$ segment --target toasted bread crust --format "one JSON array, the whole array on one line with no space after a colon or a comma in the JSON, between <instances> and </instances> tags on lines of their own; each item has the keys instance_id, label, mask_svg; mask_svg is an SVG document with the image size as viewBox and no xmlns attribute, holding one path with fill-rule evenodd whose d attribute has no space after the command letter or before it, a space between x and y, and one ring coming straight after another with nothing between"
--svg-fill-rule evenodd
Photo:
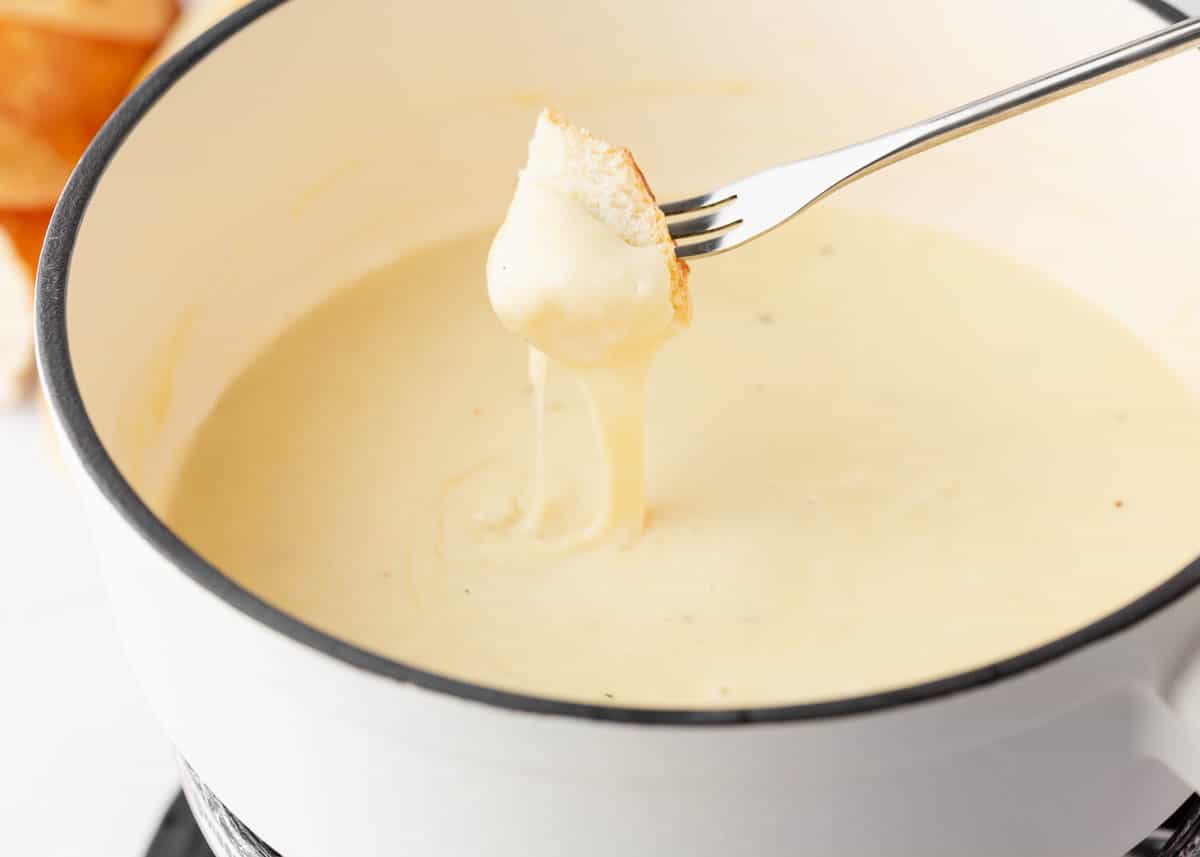
<instances>
[{"instance_id":1,"label":"toasted bread crust","mask_svg":"<svg viewBox=\"0 0 1200 857\"><path fill-rule=\"evenodd\" d=\"M24 263L30 276L29 284L32 288L32 275L36 270L43 241L53 209L47 208L24 211L0 209L0 232L7 233L19 259Z\"/></svg>"},{"instance_id":2,"label":"toasted bread crust","mask_svg":"<svg viewBox=\"0 0 1200 857\"><path fill-rule=\"evenodd\" d=\"M126 95L129 85L155 46L155 42L123 42L95 36L85 36L21 21L0 19L0 72L6 81L0 89L0 114L52 149L69 166L75 162L113 109Z\"/></svg>"},{"instance_id":3,"label":"toasted bread crust","mask_svg":"<svg viewBox=\"0 0 1200 857\"><path fill-rule=\"evenodd\" d=\"M689 266L675 255L675 244L669 233L669 227L643 172L628 148L615 146L596 137L587 129L569 124L556 110L546 108L542 113L547 120L567 133L576 135L587 143L589 147L599 154L616 159L634 176L641 203L653 214L655 222L655 243L663 252L671 276L671 300L677 322L685 324L691 321L692 310L688 286Z\"/></svg>"},{"instance_id":4,"label":"toasted bread crust","mask_svg":"<svg viewBox=\"0 0 1200 857\"><path fill-rule=\"evenodd\" d=\"M5 317L0 319L0 390L20 390L19 378L30 366L28 313L13 318L14 308L28 307L34 272L53 206L74 165L110 113L126 95L132 81L178 13L178 0L0 0L0 244L0 288L14 290L16 301L3 303Z\"/></svg>"},{"instance_id":5,"label":"toasted bread crust","mask_svg":"<svg viewBox=\"0 0 1200 857\"><path fill-rule=\"evenodd\" d=\"M179 12L179 0L0 0L0 19L12 22L21 22L82 38L95 37L113 41L156 44Z\"/></svg>"},{"instance_id":6,"label":"toasted bread crust","mask_svg":"<svg viewBox=\"0 0 1200 857\"><path fill-rule=\"evenodd\" d=\"M39 138L4 113L0 111L0 209L29 210L52 207L70 173L72 161L58 153L48 141Z\"/></svg>"}]
</instances>

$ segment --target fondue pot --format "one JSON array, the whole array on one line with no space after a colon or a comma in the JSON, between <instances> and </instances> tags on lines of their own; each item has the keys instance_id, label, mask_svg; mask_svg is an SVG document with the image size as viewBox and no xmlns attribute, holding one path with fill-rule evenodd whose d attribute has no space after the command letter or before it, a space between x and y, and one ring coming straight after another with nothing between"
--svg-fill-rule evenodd
<instances>
[{"instance_id":1,"label":"fondue pot","mask_svg":"<svg viewBox=\"0 0 1200 857\"><path fill-rule=\"evenodd\" d=\"M163 511L188 441L229 381L284 327L342 286L411 249L501 220L537 109L545 102L635 150L662 198L675 198L766 166L865 138L1147 32L1184 15L1169 4L1108 0L851 4L789 0L683 6L664 2L403 3L392 0L257 0L200 37L151 76L111 118L76 170L55 213L38 276L38 356L53 416L85 501L122 640L151 705L181 755L196 803L218 804L284 857L375 855L685 855L691 857L847 854L1086 857L1124 854L1200 785L1200 563L1162 570L1161 584L1084 626L968 672L863 696L753 709L647 710L526 696L425 671L354 646L255 597L163 523ZM1200 213L1200 55L1189 53L942 148L846 189L833 204L926 224L998 250L1046 273L1120 320L1200 395ZM804 216L763 240L786 242L804 233ZM694 266L697 313L704 313L704 260ZM935 607L912 622L939 622Z\"/></svg>"}]
</instances>

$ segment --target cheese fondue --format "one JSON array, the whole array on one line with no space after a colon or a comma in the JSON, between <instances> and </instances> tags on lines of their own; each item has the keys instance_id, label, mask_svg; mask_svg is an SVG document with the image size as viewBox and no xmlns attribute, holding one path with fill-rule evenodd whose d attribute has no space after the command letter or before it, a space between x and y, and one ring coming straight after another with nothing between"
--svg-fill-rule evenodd
<instances>
[{"instance_id":1,"label":"cheese fondue","mask_svg":"<svg viewBox=\"0 0 1200 857\"><path fill-rule=\"evenodd\" d=\"M1193 490L1200 480L1200 409L1188 390L1125 328L1059 285L997 253L903 222L819 206L777 234L696 267L693 325L658 349L647 388L646 526L638 538L564 550L555 538L587 530L608 489L586 399L568 374L551 366L544 391L545 481L541 501L527 490L535 424L525 345L496 322L483 275L491 234L472 235L427 248L343 290L280 337L229 387L195 438L169 508L169 523L200 553L265 600L338 637L406 663L484 684L544 696L630 706L719 707L799 703L894 688L975 667L1044 643L1118 608L1179 570L1196 551ZM524 524L531 505L544 504L537 533Z\"/></svg>"}]
</instances>

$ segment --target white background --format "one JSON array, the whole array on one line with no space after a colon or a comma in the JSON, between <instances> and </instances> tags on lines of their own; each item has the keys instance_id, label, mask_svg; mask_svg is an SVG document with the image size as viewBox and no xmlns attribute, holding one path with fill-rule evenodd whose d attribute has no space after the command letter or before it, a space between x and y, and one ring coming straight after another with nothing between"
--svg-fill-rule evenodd
<instances>
[{"instance_id":1,"label":"white background","mask_svg":"<svg viewBox=\"0 0 1200 857\"><path fill-rule=\"evenodd\" d=\"M59 461L43 415L31 403L14 409L0 409L0 853L17 857L141 857L176 786L171 748L146 708L123 657L110 615L76 495Z\"/></svg>"}]
</instances>

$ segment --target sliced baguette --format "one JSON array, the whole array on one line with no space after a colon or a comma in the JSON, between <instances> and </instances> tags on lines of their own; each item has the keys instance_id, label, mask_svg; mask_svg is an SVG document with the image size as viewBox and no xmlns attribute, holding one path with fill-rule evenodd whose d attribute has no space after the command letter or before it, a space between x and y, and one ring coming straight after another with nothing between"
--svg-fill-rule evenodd
<instances>
[{"instance_id":1,"label":"sliced baguette","mask_svg":"<svg viewBox=\"0 0 1200 857\"><path fill-rule=\"evenodd\" d=\"M56 29L77 37L97 38L115 42L156 44L178 13L178 0L0 0L0 19Z\"/></svg>"},{"instance_id":2,"label":"sliced baguette","mask_svg":"<svg viewBox=\"0 0 1200 857\"><path fill-rule=\"evenodd\" d=\"M30 291L32 291L32 274L36 270L44 238L52 212L50 208L41 209L8 211L0 210L0 234L7 233L17 259L21 261L29 275Z\"/></svg>"},{"instance_id":3,"label":"sliced baguette","mask_svg":"<svg viewBox=\"0 0 1200 857\"><path fill-rule=\"evenodd\" d=\"M529 160L525 169L531 177L548 182L588 208L592 215L613 229L631 246L659 246L671 276L671 300L677 322L686 323L691 319L691 305L687 284L689 269L685 262L677 258L666 221L644 176L628 149L614 146L595 137L585 129L569 124L556 112L546 108L540 116L529 146Z\"/></svg>"},{"instance_id":4,"label":"sliced baguette","mask_svg":"<svg viewBox=\"0 0 1200 857\"><path fill-rule=\"evenodd\" d=\"M146 22L136 20L136 37L124 38L109 34L97 35L84 23L76 30L70 21L50 16L47 11L45 19L16 12L4 15L4 1L0 0L0 89L0 118L37 143L40 152L29 144L29 157L43 163L50 153L59 160L59 175L73 165L110 113L125 96L131 82L155 48L171 19L165 13L169 8L160 0L120 3L130 15L139 10L154 11L152 19L162 26L156 33L143 33ZM13 188L0 183L0 206L12 207L22 202L11 198ZM48 6L78 6L85 23L95 14L83 8L97 5L53 3Z\"/></svg>"},{"instance_id":5,"label":"sliced baguette","mask_svg":"<svg viewBox=\"0 0 1200 857\"><path fill-rule=\"evenodd\" d=\"M0 113L0 211L27 211L52 208L71 170L71 162L59 154L49 142L36 136L28 129L22 127L10 116Z\"/></svg>"},{"instance_id":6,"label":"sliced baguette","mask_svg":"<svg viewBox=\"0 0 1200 857\"><path fill-rule=\"evenodd\" d=\"M52 209L73 166L105 119L125 96L132 81L158 45L178 11L178 0L0 0L0 400L26 388L31 366L31 302L33 274Z\"/></svg>"}]
</instances>

